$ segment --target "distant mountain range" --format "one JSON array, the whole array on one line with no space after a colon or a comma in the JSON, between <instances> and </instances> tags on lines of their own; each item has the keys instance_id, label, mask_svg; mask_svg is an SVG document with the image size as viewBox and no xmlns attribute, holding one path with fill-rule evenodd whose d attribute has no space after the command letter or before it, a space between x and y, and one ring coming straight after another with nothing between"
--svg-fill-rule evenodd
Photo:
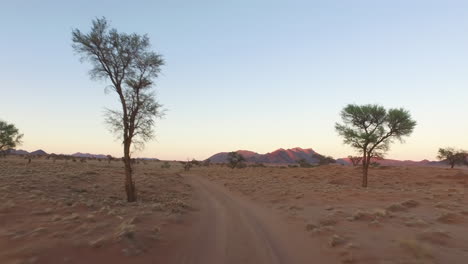
<instances>
[{"instance_id":1,"label":"distant mountain range","mask_svg":"<svg viewBox=\"0 0 468 264\"><path fill-rule=\"evenodd\" d=\"M320 156L326 156L316 152L310 148L304 149L298 147L290 149L283 149L281 148L270 153L262 154L246 150L235 151L243 156L247 162L254 163L277 164L296 164L299 159L304 159L311 164L317 164ZM385 159L374 161L384 166L438 166L445 165L445 163L441 161L434 161L424 160L420 161ZM212 163L227 163L228 152L222 152L214 155L209 158ZM336 160L336 163L344 165L350 165L352 164L348 158L340 158Z\"/></svg>"},{"instance_id":2,"label":"distant mountain range","mask_svg":"<svg viewBox=\"0 0 468 264\"><path fill-rule=\"evenodd\" d=\"M376 162L384 166L436 166L444 165L446 164L442 161L430 161L426 159L424 160L419 161L405 160L383 159L374 159L370 161L372 162ZM337 160L337 163L348 165L350 165L353 163L348 159L350 158L341 158Z\"/></svg>"},{"instance_id":3,"label":"distant mountain range","mask_svg":"<svg viewBox=\"0 0 468 264\"><path fill-rule=\"evenodd\" d=\"M19 149L21 150L9 149L11 150L7 150L8 155L9 154L18 155L49 155L46 152L40 149L32 152L30 152L23 150Z\"/></svg>"},{"instance_id":4,"label":"distant mountain range","mask_svg":"<svg viewBox=\"0 0 468 264\"><path fill-rule=\"evenodd\" d=\"M107 158L107 155L101 154L96 154L84 153L76 152L78 153L71 154L71 156L81 158L98 158L103 159Z\"/></svg>"},{"instance_id":5,"label":"distant mountain range","mask_svg":"<svg viewBox=\"0 0 468 264\"><path fill-rule=\"evenodd\" d=\"M281 148L270 153L262 154L250 151L244 150L235 151L240 154L245 158L247 162L258 163L285 164L292 164L296 163L299 159L304 159L311 164L318 163L320 155L310 148L308 149L304 149L297 147L298 148L286 149ZM209 158L212 163L223 163L227 162L228 152L222 152L214 155Z\"/></svg>"},{"instance_id":6,"label":"distant mountain range","mask_svg":"<svg viewBox=\"0 0 468 264\"><path fill-rule=\"evenodd\" d=\"M40 149L35 151L29 152L24 150L18 149L20 150L11 149L7 151L8 154L19 155L25 155L44 156L49 155L48 153ZM85 153L77 152L75 153L70 155L66 154L63 155L79 158L91 158L106 159L108 155L101 154L97 154ZM151 160L157 160L159 159L153 158L140 158L138 159ZM51 153L52 156L55 153Z\"/></svg>"}]
</instances>

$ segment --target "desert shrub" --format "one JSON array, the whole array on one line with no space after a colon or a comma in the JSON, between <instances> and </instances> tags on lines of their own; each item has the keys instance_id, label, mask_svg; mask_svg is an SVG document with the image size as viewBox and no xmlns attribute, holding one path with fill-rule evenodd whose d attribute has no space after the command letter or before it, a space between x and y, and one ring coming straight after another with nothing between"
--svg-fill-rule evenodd
<instances>
[{"instance_id":1,"label":"desert shrub","mask_svg":"<svg viewBox=\"0 0 468 264\"><path fill-rule=\"evenodd\" d=\"M256 163L249 166L252 167L257 168L255 167L259 168L257 167L263 167L261 168L267 167L262 163Z\"/></svg>"},{"instance_id":2,"label":"desert shrub","mask_svg":"<svg viewBox=\"0 0 468 264\"><path fill-rule=\"evenodd\" d=\"M304 159L301 159L297 161L297 162L301 168L310 168L314 166L308 162L308 161Z\"/></svg>"},{"instance_id":3,"label":"desert shrub","mask_svg":"<svg viewBox=\"0 0 468 264\"><path fill-rule=\"evenodd\" d=\"M244 166L241 168L245 168L246 166L246 165L242 163L245 161L245 158L240 154L236 152L232 152L228 153L228 155L227 160L229 164L229 165L232 169L237 168L239 168L240 166Z\"/></svg>"},{"instance_id":4,"label":"desert shrub","mask_svg":"<svg viewBox=\"0 0 468 264\"><path fill-rule=\"evenodd\" d=\"M170 162L165 161L161 166L161 168L166 169L168 169L172 166L168 163Z\"/></svg>"},{"instance_id":5,"label":"desert shrub","mask_svg":"<svg viewBox=\"0 0 468 264\"><path fill-rule=\"evenodd\" d=\"M291 168L298 168L299 166L294 164L293 166L293 164L289 164L288 167Z\"/></svg>"},{"instance_id":6,"label":"desert shrub","mask_svg":"<svg viewBox=\"0 0 468 264\"><path fill-rule=\"evenodd\" d=\"M189 162L193 164L191 165L200 166L201 166L201 162L197 160L193 159L191 159L193 160Z\"/></svg>"},{"instance_id":7,"label":"desert shrub","mask_svg":"<svg viewBox=\"0 0 468 264\"><path fill-rule=\"evenodd\" d=\"M336 160L334 159L330 156L325 156L319 155L317 156L318 160L318 165L326 165L336 163Z\"/></svg>"}]
</instances>

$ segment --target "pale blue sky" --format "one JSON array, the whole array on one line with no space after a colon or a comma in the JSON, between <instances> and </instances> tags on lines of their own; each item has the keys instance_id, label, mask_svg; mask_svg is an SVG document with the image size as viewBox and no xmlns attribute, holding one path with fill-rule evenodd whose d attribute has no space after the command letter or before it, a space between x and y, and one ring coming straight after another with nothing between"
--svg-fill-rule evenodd
<instances>
[{"instance_id":1,"label":"pale blue sky","mask_svg":"<svg viewBox=\"0 0 468 264\"><path fill-rule=\"evenodd\" d=\"M0 18L0 87L1 95L0 118L13 123L25 134L23 148L29 150L41 148L49 152L64 153L82 152L105 153L121 156L121 146L107 130L103 122L103 108L117 106L116 96L104 93L105 83L92 81L88 77L89 64L81 63L71 48L71 29L76 28L88 32L93 18L104 16L120 31L147 33L152 41L153 49L163 55L166 61L156 88L159 100L168 110L166 118L157 123L157 140L148 144L145 150L134 155L167 159L206 158L216 152L246 149L264 153L280 148L310 147L323 154L341 157L351 154L352 150L344 145L334 130L334 123L339 121L339 110L348 103L377 103L389 107L403 107L409 110L418 123L414 133L404 144L394 144L387 158L410 159L435 159L438 147L453 146L468 149L468 1L350 1L28 1L1 1Z\"/></svg>"}]
</instances>

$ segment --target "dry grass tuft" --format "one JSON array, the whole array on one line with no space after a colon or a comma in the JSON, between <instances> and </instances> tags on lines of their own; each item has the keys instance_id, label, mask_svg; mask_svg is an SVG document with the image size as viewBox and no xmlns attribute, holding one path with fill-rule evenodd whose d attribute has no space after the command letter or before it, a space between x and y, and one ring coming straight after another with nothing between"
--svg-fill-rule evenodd
<instances>
[{"instance_id":1,"label":"dry grass tuft","mask_svg":"<svg viewBox=\"0 0 468 264\"><path fill-rule=\"evenodd\" d=\"M411 254L412 256L418 260L425 259L431 259L433 258L433 254L431 253L431 249L427 246L416 240L408 239L406 240L400 240L399 243L400 247Z\"/></svg>"}]
</instances>

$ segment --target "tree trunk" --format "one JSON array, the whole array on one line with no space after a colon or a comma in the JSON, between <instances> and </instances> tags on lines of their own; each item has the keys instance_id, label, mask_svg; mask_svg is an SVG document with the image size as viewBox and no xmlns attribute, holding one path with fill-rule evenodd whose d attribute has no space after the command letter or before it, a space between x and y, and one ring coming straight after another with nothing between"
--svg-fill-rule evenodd
<instances>
[{"instance_id":1,"label":"tree trunk","mask_svg":"<svg viewBox=\"0 0 468 264\"><path fill-rule=\"evenodd\" d=\"M454 167L455 163L453 162L451 163L450 163L452 170Z\"/></svg>"},{"instance_id":2,"label":"tree trunk","mask_svg":"<svg viewBox=\"0 0 468 264\"><path fill-rule=\"evenodd\" d=\"M124 143L124 153L125 175L125 188L128 202L135 202L137 199L135 184L132 178L131 158L130 157L130 148L131 140L125 138Z\"/></svg>"},{"instance_id":3,"label":"tree trunk","mask_svg":"<svg viewBox=\"0 0 468 264\"><path fill-rule=\"evenodd\" d=\"M367 166L366 168L367 162L367 154L365 150L364 152L362 162L363 177L362 178L362 187L367 187Z\"/></svg>"},{"instance_id":4,"label":"tree trunk","mask_svg":"<svg viewBox=\"0 0 468 264\"><path fill-rule=\"evenodd\" d=\"M363 167L363 174L362 183L362 187L366 188L368 184L368 170L370 162L370 158L371 158L370 154L369 154L365 152L364 151L362 163Z\"/></svg>"}]
</instances>

